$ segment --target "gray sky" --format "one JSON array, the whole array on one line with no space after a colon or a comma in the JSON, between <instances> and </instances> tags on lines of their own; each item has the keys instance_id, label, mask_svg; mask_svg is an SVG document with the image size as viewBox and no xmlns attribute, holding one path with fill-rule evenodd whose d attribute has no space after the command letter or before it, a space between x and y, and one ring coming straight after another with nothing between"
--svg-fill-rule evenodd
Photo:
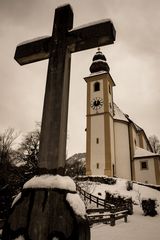
<instances>
[{"instance_id":1,"label":"gray sky","mask_svg":"<svg viewBox=\"0 0 160 240\"><path fill-rule=\"evenodd\" d=\"M158 0L88 0L76 0L72 1L54 0L0 0L0 101L0 132L9 127L12 127L23 133L33 130L36 122L41 120L42 110L48 60L41 62L23 66L18 65L14 59L14 54L17 44L23 41L47 35L51 35L53 23L54 10L58 6L68 3L72 5L74 13L74 27L102 19L109 18L113 21L117 34L115 45L110 45L100 48L107 58L110 68L110 72L116 84L114 91L114 100L121 109L130 116L130 118L143 128L148 136L155 134L160 138L160 129L159 125L160 113L159 109L160 103L160 17L160 1ZM89 68L96 49L72 54L72 63L69 114L68 139L68 156L78 152L85 152L85 138L86 90L86 84L82 77L89 76Z\"/></svg>"}]
</instances>

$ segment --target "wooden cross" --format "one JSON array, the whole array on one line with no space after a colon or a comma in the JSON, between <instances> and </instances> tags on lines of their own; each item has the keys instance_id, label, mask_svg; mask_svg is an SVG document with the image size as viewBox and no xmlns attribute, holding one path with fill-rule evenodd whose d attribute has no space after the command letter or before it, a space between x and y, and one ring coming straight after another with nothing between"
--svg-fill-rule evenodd
<instances>
[{"instance_id":1,"label":"wooden cross","mask_svg":"<svg viewBox=\"0 0 160 240\"><path fill-rule=\"evenodd\" d=\"M40 144L39 165L40 168L54 169L58 169L65 166L66 143L68 108L69 89L71 53L109 44L114 43L115 37L115 30L111 20L106 20L78 28L72 30L73 24L73 12L70 5L66 5L61 7L56 8L55 12L53 30L52 36L19 45L16 50L15 59L20 65L22 65L42 60L49 58L49 61L47 78L45 94L43 110Z\"/></svg>"}]
</instances>

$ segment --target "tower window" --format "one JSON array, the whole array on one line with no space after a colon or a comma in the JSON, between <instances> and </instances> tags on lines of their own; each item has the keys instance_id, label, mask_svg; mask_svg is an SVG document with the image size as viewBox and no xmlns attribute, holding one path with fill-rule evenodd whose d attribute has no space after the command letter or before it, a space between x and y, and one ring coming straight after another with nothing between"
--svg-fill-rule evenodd
<instances>
[{"instance_id":1,"label":"tower window","mask_svg":"<svg viewBox=\"0 0 160 240\"><path fill-rule=\"evenodd\" d=\"M112 167L113 171L113 178L115 175L115 165L113 163Z\"/></svg>"},{"instance_id":2,"label":"tower window","mask_svg":"<svg viewBox=\"0 0 160 240\"><path fill-rule=\"evenodd\" d=\"M99 169L99 163L97 163L96 166L97 169Z\"/></svg>"},{"instance_id":3,"label":"tower window","mask_svg":"<svg viewBox=\"0 0 160 240\"><path fill-rule=\"evenodd\" d=\"M145 170L149 168L148 167L147 161L144 161L140 162L140 164L141 170Z\"/></svg>"},{"instance_id":4,"label":"tower window","mask_svg":"<svg viewBox=\"0 0 160 240\"><path fill-rule=\"evenodd\" d=\"M99 138L96 138L96 143L99 144Z\"/></svg>"},{"instance_id":5,"label":"tower window","mask_svg":"<svg viewBox=\"0 0 160 240\"><path fill-rule=\"evenodd\" d=\"M109 92L111 95L111 87L109 83Z\"/></svg>"},{"instance_id":6,"label":"tower window","mask_svg":"<svg viewBox=\"0 0 160 240\"><path fill-rule=\"evenodd\" d=\"M94 91L100 91L100 84L101 83L98 82L94 83Z\"/></svg>"}]
</instances>

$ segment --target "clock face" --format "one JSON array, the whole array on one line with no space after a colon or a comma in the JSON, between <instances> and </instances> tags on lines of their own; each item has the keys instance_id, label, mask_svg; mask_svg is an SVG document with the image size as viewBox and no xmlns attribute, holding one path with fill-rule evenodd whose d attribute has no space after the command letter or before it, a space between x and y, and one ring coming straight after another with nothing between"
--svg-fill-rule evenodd
<instances>
[{"instance_id":1,"label":"clock face","mask_svg":"<svg viewBox=\"0 0 160 240\"><path fill-rule=\"evenodd\" d=\"M100 109L103 105L103 99L99 97L94 98L91 102L91 107L95 110L96 110Z\"/></svg>"}]
</instances>

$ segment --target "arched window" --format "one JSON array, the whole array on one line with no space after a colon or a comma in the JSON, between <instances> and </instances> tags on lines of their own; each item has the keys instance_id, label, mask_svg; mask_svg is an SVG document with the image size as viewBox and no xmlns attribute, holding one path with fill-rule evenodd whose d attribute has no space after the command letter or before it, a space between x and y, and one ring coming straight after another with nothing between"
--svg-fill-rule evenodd
<instances>
[{"instance_id":1,"label":"arched window","mask_svg":"<svg viewBox=\"0 0 160 240\"><path fill-rule=\"evenodd\" d=\"M100 83L99 82L95 82L94 85L94 91L100 91Z\"/></svg>"}]
</instances>

